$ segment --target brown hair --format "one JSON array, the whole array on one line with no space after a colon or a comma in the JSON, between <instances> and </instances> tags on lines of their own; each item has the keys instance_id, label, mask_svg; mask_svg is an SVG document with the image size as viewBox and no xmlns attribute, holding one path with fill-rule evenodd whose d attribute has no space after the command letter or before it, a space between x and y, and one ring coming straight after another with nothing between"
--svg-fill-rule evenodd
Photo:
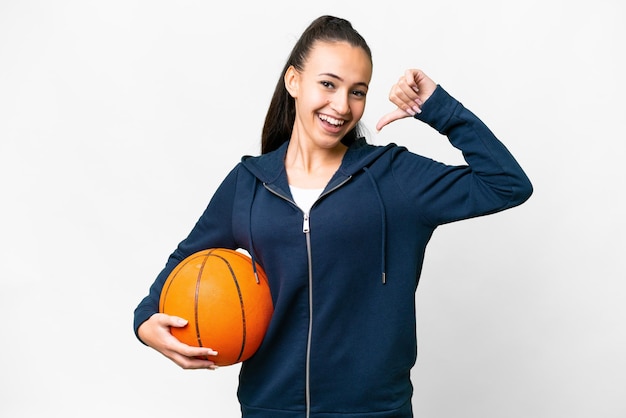
<instances>
[{"instance_id":1,"label":"brown hair","mask_svg":"<svg viewBox=\"0 0 626 418\"><path fill-rule=\"evenodd\" d=\"M372 61L371 50L362 36L354 29L349 21L341 18L326 15L315 19L305 30L294 46L277 83L267 112L261 138L262 155L278 148L291 137L295 118L295 101L288 92L284 83L284 77L289 67L292 66L301 71L313 46L317 41L328 42L336 42L341 41L346 42L353 46L362 48ZM360 121L351 131L346 134L342 140L347 146L360 136Z\"/></svg>"}]
</instances>

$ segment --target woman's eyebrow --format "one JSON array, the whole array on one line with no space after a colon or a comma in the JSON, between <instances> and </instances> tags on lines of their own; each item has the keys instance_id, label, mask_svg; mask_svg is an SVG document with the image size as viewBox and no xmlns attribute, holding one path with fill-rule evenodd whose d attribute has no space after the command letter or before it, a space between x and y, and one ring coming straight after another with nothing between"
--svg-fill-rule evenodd
<instances>
[{"instance_id":1,"label":"woman's eyebrow","mask_svg":"<svg viewBox=\"0 0 626 418\"><path fill-rule=\"evenodd\" d=\"M320 76L327 76L338 80L343 82L345 80L344 79L337 75L333 73L321 73L317 75ZM363 86L367 88L369 87L367 83L365 82L358 82L354 84L357 85Z\"/></svg>"}]
</instances>

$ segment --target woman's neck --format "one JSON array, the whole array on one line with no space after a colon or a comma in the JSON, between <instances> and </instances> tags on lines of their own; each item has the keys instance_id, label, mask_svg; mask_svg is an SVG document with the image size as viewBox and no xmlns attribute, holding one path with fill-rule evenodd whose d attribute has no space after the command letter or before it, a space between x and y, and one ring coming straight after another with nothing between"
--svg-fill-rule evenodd
<instances>
[{"instance_id":1,"label":"woman's neck","mask_svg":"<svg viewBox=\"0 0 626 418\"><path fill-rule=\"evenodd\" d=\"M323 188L333 176L341 164L344 155L347 150L345 145L339 143L336 147L329 149L314 148L303 146L298 140L291 140L287 149L285 160L285 166L287 173L289 184L297 187L306 188Z\"/></svg>"}]
</instances>

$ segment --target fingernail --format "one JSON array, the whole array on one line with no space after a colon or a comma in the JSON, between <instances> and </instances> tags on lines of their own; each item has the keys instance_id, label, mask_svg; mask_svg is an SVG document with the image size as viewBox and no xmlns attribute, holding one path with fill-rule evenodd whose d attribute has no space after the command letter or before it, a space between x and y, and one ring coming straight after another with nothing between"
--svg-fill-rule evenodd
<instances>
[{"instance_id":1,"label":"fingernail","mask_svg":"<svg viewBox=\"0 0 626 418\"><path fill-rule=\"evenodd\" d=\"M413 116L415 115L415 111L413 109L409 108L405 110L407 114L411 115L409 116Z\"/></svg>"},{"instance_id":2,"label":"fingernail","mask_svg":"<svg viewBox=\"0 0 626 418\"><path fill-rule=\"evenodd\" d=\"M415 112L415 113L419 114L421 113L421 109L417 106L413 106L413 108L412 108Z\"/></svg>"}]
</instances>

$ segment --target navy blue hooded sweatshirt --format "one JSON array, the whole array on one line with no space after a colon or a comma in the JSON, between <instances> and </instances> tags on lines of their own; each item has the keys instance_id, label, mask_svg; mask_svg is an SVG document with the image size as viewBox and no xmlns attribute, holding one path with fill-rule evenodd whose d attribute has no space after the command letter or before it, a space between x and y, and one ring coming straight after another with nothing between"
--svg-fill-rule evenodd
<instances>
[{"instance_id":1,"label":"navy blue hooded sweatshirt","mask_svg":"<svg viewBox=\"0 0 626 418\"><path fill-rule=\"evenodd\" d=\"M306 417L319 418L412 417L410 372L416 360L416 319L415 296L426 246L437 226L454 221L494 213L521 204L532 194L532 185L510 152L474 114L438 86L416 117L448 137L452 145L461 150L468 165L449 166L415 154L398 145L376 146L359 139L349 147L340 167L306 217L291 198L284 165L287 144L268 154L244 158L226 177L188 237L181 242L135 312L134 330L157 311L161 288L169 273L187 256L209 247L245 248L267 272L275 310L264 341L254 356L242 364L238 392L243 417L285 418Z\"/></svg>"}]
</instances>

